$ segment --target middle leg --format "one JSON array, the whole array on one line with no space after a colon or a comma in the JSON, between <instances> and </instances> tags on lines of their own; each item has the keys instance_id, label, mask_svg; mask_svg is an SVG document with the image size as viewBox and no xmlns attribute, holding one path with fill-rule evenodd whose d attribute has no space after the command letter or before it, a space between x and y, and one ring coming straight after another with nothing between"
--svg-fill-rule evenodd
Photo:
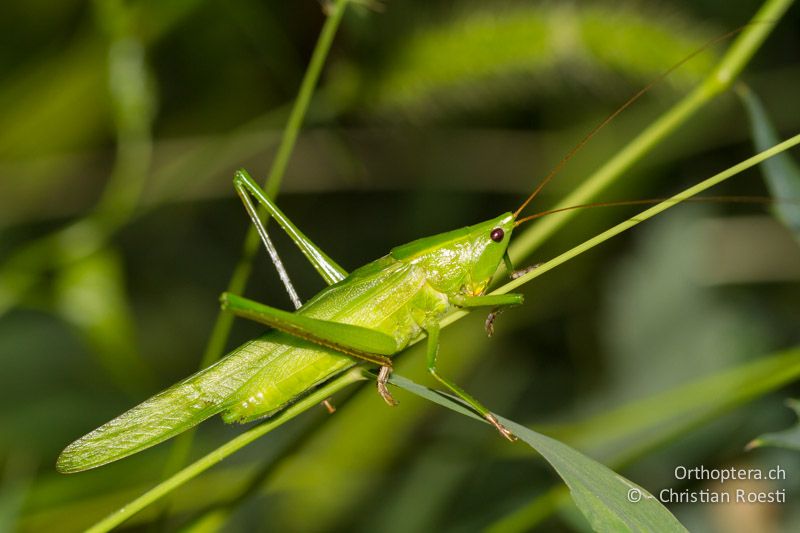
<instances>
[{"instance_id":1,"label":"middle leg","mask_svg":"<svg viewBox=\"0 0 800 533\"><path fill-rule=\"evenodd\" d=\"M425 329L428 336L427 347L427 358L428 370L431 375L471 407L486 420L498 430L501 435L510 441L515 441L516 437L498 421L496 417L485 406L459 386L453 382L439 374L437 367L437 362L439 347L439 334L440 328L438 323L430 323Z\"/></svg>"}]
</instances>

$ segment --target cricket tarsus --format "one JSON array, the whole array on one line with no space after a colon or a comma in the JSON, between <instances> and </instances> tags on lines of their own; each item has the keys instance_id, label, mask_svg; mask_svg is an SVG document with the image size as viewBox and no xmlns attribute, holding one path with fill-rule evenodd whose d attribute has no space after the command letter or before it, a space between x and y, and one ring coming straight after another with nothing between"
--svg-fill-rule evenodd
<instances>
[{"instance_id":1,"label":"cricket tarsus","mask_svg":"<svg viewBox=\"0 0 800 533\"><path fill-rule=\"evenodd\" d=\"M532 271L542 265L542 263L536 263L536 264L525 267L524 268L515 270L511 272L510 277L513 280L518 278Z\"/></svg>"},{"instance_id":2,"label":"cricket tarsus","mask_svg":"<svg viewBox=\"0 0 800 533\"><path fill-rule=\"evenodd\" d=\"M516 442L517 438L514 434L499 422L495 416L491 413L487 413L484 417L489 423L495 427L502 436L511 442Z\"/></svg>"},{"instance_id":3,"label":"cricket tarsus","mask_svg":"<svg viewBox=\"0 0 800 533\"><path fill-rule=\"evenodd\" d=\"M502 309L495 308L488 314L484 324L485 330L488 337L492 337L494 334L494 324L497 318L502 311Z\"/></svg>"},{"instance_id":4,"label":"cricket tarsus","mask_svg":"<svg viewBox=\"0 0 800 533\"><path fill-rule=\"evenodd\" d=\"M331 398L329 398L320 403L327 410L328 414L333 414L336 412L336 408L334 404L333 403Z\"/></svg>"},{"instance_id":5,"label":"cricket tarsus","mask_svg":"<svg viewBox=\"0 0 800 533\"><path fill-rule=\"evenodd\" d=\"M388 389L387 384L392 372L392 366L382 366L379 371L379 373L376 381L378 393L389 406L393 407L398 405L398 403L394 398Z\"/></svg>"}]
</instances>

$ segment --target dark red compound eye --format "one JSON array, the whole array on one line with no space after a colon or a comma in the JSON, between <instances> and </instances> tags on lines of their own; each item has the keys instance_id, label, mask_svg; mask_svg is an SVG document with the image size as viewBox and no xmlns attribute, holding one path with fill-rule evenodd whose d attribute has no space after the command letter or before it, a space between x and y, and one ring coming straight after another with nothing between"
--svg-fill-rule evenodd
<instances>
[{"instance_id":1,"label":"dark red compound eye","mask_svg":"<svg viewBox=\"0 0 800 533\"><path fill-rule=\"evenodd\" d=\"M499 228L496 228L491 231L490 236L491 239L496 242L500 242L502 241L504 237L504 233L503 229Z\"/></svg>"}]
</instances>

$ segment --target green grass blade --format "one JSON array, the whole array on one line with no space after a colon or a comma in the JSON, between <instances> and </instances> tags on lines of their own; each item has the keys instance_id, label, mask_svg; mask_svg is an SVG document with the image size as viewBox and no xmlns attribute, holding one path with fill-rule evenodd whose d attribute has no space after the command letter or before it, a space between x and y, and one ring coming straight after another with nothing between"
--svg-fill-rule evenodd
<instances>
[{"instance_id":1,"label":"green grass blade","mask_svg":"<svg viewBox=\"0 0 800 533\"><path fill-rule=\"evenodd\" d=\"M337 0L324 24L312 55L311 61L305 73L296 99L293 105L275 158L264 187L269 197L274 200L279 192L283 177L316 86L349 0ZM251 224L245 237L241 255L229 280L226 291L235 294L243 294L251 273L254 259L261 243L255 226ZM225 351L234 319L233 315L220 311L217 316L199 366L201 370L219 359ZM172 473L185 463L191 449L194 434L190 433L175 445L173 456L167 461L166 473ZM263 217L265 210L260 207L259 212L266 226L269 220Z\"/></svg>"},{"instance_id":2,"label":"green grass blade","mask_svg":"<svg viewBox=\"0 0 800 533\"><path fill-rule=\"evenodd\" d=\"M686 530L668 510L650 493L601 464L560 442L516 423L498 416L499 420L518 437L542 455L555 469L569 487L575 503L596 531L647 531L682 532ZM478 420L483 420L454 398L419 385L398 375L390 379L393 384L445 407Z\"/></svg>"},{"instance_id":3,"label":"green grass blade","mask_svg":"<svg viewBox=\"0 0 800 533\"><path fill-rule=\"evenodd\" d=\"M774 211L776 215L793 233L796 239L800 242L800 206L797 202L800 198L800 168L788 154L781 154L764 162L761 166L767 186L771 194L776 200ZM742 101L750 119L753 139L756 149L762 150L776 143L778 138L777 134L762 103L755 93L745 86L740 84L736 91Z\"/></svg>"},{"instance_id":4,"label":"green grass blade","mask_svg":"<svg viewBox=\"0 0 800 533\"><path fill-rule=\"evenodd\" d=\"M329 51L348 4L349 0L337 0L325 22L315 48L308 68L305 74L297 97L290 113L287 125L267 179L264 185L264 189L268 196L274 200L278 194L283 177L316 86ZM226 291L236 294L243 293L251 273L253 260L260 246L260 241L255 227L251 226L246 235L241 257L231 276ZM205 352L201 362L201 368L217 360L224 352L226 343L233 323L233 316L220 312L215 323ZM263 216L264 210L259 208L259 213Z\"/></svg>"}]
</instances>

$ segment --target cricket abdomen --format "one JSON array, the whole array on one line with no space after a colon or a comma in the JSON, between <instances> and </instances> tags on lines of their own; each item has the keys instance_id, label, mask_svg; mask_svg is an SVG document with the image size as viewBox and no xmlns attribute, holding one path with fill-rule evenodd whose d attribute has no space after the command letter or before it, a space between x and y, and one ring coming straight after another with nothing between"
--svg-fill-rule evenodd
<instances>
[{"instance_id":1,"label":"cricket abdomen","mask_svg":"<svg viewBox=\"0 0 800 533\"><path fill-rule=\"evenodd\" d=\"M354 365L355 361L346 356L280 332L273 332L264 336L274 347L268 363L226 401L227 407L222 416L224 421L228 423L238 422L242 423L269 416L287 406L292 401L318 384Z\"/></svg>"}]
</instances>

